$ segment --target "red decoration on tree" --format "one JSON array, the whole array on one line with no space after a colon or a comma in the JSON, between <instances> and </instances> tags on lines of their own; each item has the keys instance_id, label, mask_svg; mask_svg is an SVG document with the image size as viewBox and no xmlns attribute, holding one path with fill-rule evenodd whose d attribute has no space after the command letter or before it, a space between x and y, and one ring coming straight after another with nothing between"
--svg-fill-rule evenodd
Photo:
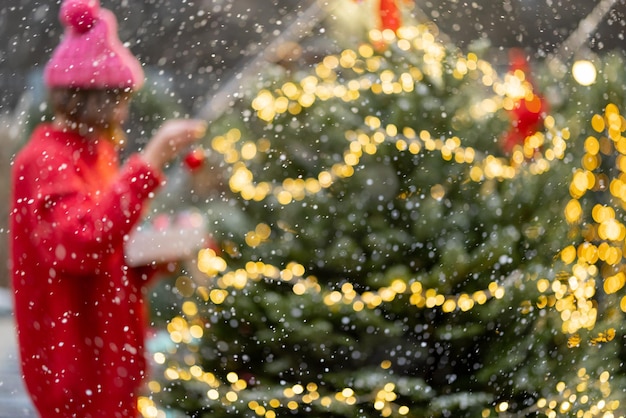
<instances>
[{"instance_id":1,"label":"red decoration on tree","mask_svg":"<svg viewBox=\"0 0 626 418\"><path fill-rule=\"evenodd\" d=\"M379 20L380 29L383 30L389 29L395 32L400 28L402 24L401 13L397 3L401 0L379 0L378 14ZM355 2L360 3L363 1L361 0L354 0ZM411 0L403 0L407 3L410 3Z\"/></svg>"},{"instance_id":2,"label":"red decoration on tree","mask_svg":"<svg viewBox=\"0 0 626 418\"><path fill-rule=\"evenodd\" d=\"M396 0L380 0L379 11L381 30L389 29L395 32L401 25L401 18L400 11L396 2Z\"/></svg>"},{"instance_id":3,"label":"red decoration on tree","mask_svg":"<svg viewBox=\"0 0 626 418\"><path fill-rule=\"evenodd\" d=\"M525 80L533 86L533 92L530 96L519 98L515 103L513 108L509 113L511 120L511 127L504 137L502 145L504 151L510 153L516 145L524 145L526 138L534 134L542 125L547 109L547 104L544 98L535 91L535 87L530 76L530 70L528 62L523 52L517 49L513 49L510 53L510 63L509 72L513 73L518 70L523 71L525 75Z\"/></svg>"},{"instance_id":4,"label":"red decoration on tree","mask_svg":"<svg viewBox=\"0 0 626 418\"><path fill-rule=\"evenodd\" d=\"M185 165L190 171L194 171L200 168L204 164L205 154L204 150L200 147L195 148L186 155L183 160Z\"/></svg>"}]
</instances>

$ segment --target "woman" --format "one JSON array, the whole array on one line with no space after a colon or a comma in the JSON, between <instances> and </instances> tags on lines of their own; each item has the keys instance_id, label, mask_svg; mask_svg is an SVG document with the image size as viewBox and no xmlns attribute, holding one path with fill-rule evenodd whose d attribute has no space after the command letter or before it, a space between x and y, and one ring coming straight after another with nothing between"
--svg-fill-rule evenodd
<instances>
[{"instance_id":1,"label":"woman","mask_svg":"<svg viewBox=\"0 0 626 418\"><path fill-rule=\"evenodd\" d=\"M197 120L174 120L166 122L140 153L132 155L120 168L116 151L125 140L121 125L127 115L130 96L143 84L143 73L139 63L118 39L115 17L95 0L64 0L59 18L66 28L64 36L46 66L44 74L55 116L52 122L38 125L29 141L16 157L12 169L12 209L10 219L12 281L22 369L27 389L41 417L137 417L136 396L145 374L144 343L145 325L145 286L154 273L151 267L130 268L124 260L124 241L139 220L151 195L163 183L162 166L204 133L205 125Z\"/></svg>"}]
</instances>

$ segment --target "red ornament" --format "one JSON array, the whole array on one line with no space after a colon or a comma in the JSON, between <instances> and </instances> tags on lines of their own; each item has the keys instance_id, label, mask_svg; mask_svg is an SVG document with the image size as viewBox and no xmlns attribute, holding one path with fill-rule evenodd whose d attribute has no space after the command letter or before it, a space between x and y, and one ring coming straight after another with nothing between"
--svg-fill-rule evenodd
<instances>
[{"instance_id":1,"label":"red ornament","mask_svg":"<svg viewBox=\"0 0 626 418\"><path fill-rule=\"evenodd\" d=\"M184 164L190 171L194 171L202 167L203 163L204 165L205 154L204 150L200 147L198 147L189 152L184 158Z\"/></svg>"}]
</instances>

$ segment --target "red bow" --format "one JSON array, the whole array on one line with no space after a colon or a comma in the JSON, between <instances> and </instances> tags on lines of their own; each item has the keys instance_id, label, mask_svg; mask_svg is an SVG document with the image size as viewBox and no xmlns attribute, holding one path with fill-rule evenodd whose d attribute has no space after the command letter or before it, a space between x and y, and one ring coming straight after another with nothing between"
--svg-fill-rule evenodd
<instances>
[{"instance_id":1,"label":"red bow","mask_svg":"<svg viewBox=\"0 0 626 418\"><path fill-rule=\"evenodd\" d=\"M402 24L401 14L400 10L398 6L398 0L379 0L379 24L381 30L389 29L394 31L397 31ZM363 0L353 0L356 2L360 2ZM407 3L411 0L405 0Z\"/></svg>"},{"instance_id":2,"label":"red bow","mask_svg":"<svg viewBox=\"0 0 626 418\"><path fill-rule=\"evenodd\" d=\"M511 127L505 136L502 145L505 152L510 153L517 144L523 146L527 137L532 135L540 128L547 110L547 104L544 98L535 91L530 97L522 97L516 101L513 108L509 113L511 120ZM526 58L522 52L518 50L512 50L510 54L510 66L509 70L511 73L520 70L524 72L529 83L533 84L530 75L530 69ZM534 84L532 89L536 90Z\"/></svg>"},{"instance_id":3,"label":"red bow","mask_svg":"<svg viewBox=\"0 0 626 418\"><path fill-rule=\"evenodd\" d=\"M380 0L379 12L381 29L383 30L388 29L395 31L401 26L401 18L400 11L396 2L396 0Z\"/></svg>"}]
</instances>

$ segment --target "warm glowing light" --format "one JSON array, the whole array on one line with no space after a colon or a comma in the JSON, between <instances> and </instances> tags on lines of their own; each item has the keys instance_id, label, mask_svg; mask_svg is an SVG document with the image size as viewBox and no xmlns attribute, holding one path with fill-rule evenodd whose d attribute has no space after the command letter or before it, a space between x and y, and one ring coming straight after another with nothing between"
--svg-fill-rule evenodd
<instances>
[{"instance_id":1,"label":"warm glowing light","mask_svg":"<svg viewBox=\"0 0 626 418\"><path fill-rule=\"evenodd\" d=\"M587 60L579 60L574 63L572 67L572 74L575 80L580 84L584 86L589 86L596 82L597 72L596 68L592 62Z\"/></svg>"}]
</instances>

